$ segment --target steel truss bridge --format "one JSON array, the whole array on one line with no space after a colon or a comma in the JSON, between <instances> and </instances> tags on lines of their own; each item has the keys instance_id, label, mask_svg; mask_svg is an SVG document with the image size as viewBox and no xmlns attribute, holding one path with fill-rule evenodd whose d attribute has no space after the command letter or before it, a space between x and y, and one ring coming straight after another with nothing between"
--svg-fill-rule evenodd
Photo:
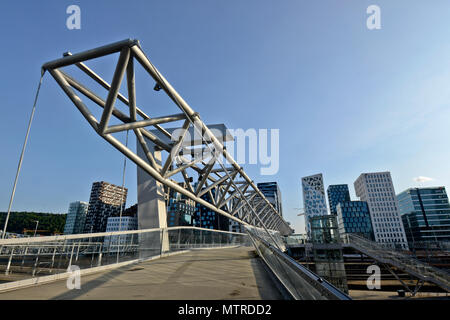
<instances>
[{"instance_id":1,"label":"steel truss bridge","mask_svg":"<svg viewBox=\"0 0 450 320\"><path fill-rule=\"evenodd\" d=\"M160 73L143 52L138 41L129 39L76 54L65 53L63 58L45 63L42 67L42 76L48 71L94 130L99 135L132 161L151 178L150 206L138 210L140 219L150 223L140 226L140 230L0 240L0 299L20 297L39 298L43 292L53 292L58 298L73 298L77 295L65 293L57 296L58 286L50 286L44 291L36 288L25 291L25 287L57 281L69 277L74 264L85 274L123 268L140 262L141 266L127 271L144 270L142 277L119 276L118 285L135 281L132 287L148 292L148 288L157 285L149 280L148 274L166 274L170 264L179 265L175 271L187 268L200 257L197 265L191 269L198 281L210 281L211 270L217 269L214 276L221 279L224 288L235 280L237 270L251 278L255 272L249 253L253 247L287 297L293 299L327 299L350 300L349 296L288 256L282 236L288 236L294 231L228 152L224 143L230 140L223 125L207 126ZM192 227L168 227L164 201L170 189L244 226L245 233L230 232ZM432 282L449 291L449 275L406 257L402 254L384 250L369 241L355 237L348 237L347 244L380 262L408 272L420 279L414 295L424 281ZM136 61L152 79L155 91L164 91L181 112L176 114L151 117L136 105L135 66ZM111 83L106 82L84 62L115 54L119 55ZM74 67L107 91L106 100L61 68ZM134 132L137 143L137 153L113 135L130 131ZM102 108L101 117L97 119L79 95ZM187 259L170 258L169 264L160 263L153 265L148 261L182 253ZM182 298L186 299L200 291L194 286ZM122 298L121 292L115 286L110 297ZM123 95L120 91L124 76L126 80L127 96ZM210 294L217 294L216 280L213 280ZM117 107L118 102L127 107L125 114ZM21 163L31 123L30 121L18 171ZM273 291L273 283L264 282L269 289ZM10 204L11 205L17 180L17 173ZM182 179L182 184L172 179L176 176ZM192 184L195 174L198 178L196 184ZM176 288L179 292L179 283L174 279ZM17 294L5 292L16 289ZM162 298L149 295L145 298ZM32 115L35 109L37 93Z\"/></svg>"},{"instance_id":2,"label":"steel truss bridge","mask_svg":"<svg viewBox=\"0 0 450 320\"><path fill-rule=\"evenodd\" d=\"M99 135L127 157L159 183L178 192L212 210L243 225L250 225L278 231L284 235L292 234L292 229L228 152L224 144L201 119L199 114L192 109L155 67L142 50L138 40L129 39L76 54L66 53L63 58L45 63L42 67L42 72L48 71L95 131ZM160 117L149 117L136 103L135 61L144 68L155 83L155 90L164 92L182 112ZM110 55L120 53L111 84L107 82L85 64L86 61ZM106 101L61 68L75 66L108 91ZM144 153L143 157L131 150L112 135L127 130L132 131ZM80 94L103 109L101 119L97 119L80 97ZM161 125L182 122L175 135ZM183 141L189 131L201 137L201 141ZM125 74L128 94L127 98L119 92ZM115 106L118 100L129 108L126 115ZM180 173L185 183L181 185L170 178ZM198 175L199 179L195 189L192 183L194 174ZM113 116L120 124L111 125L110 121ZM211 202L201 197L205 194L209 194ZM193 144L199 144L201 148L188 148ZM164 153L165 161L163 162L160 152ZM226 168L224 158L230 166ZM159 226L164 227L162 220Z\"/></svg>"}]
</instances>

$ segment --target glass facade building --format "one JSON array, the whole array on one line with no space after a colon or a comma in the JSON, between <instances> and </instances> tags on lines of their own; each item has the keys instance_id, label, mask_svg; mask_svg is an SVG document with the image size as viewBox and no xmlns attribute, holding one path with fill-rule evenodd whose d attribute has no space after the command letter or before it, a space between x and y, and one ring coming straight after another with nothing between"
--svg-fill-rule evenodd
<instances>
[{"instance_id":1,"label":"glass facade building","mask_svg":"<svg viewBox=\"0 0 450 320\"><path fill-rule=\"evenodd\" d=\"M257 185L258 189L262 192L269 202L271 203L281 216L282 216L282 209L281 192L277 182L268 182L264 183L258 183Z\"/></svg>"},{"instance_id":2,"label":"glass facade building","mask_svg":"<svg viewBox=\"0 0 450 320\"><path fill-rule=\"evenodd\" d=\"M166 202L167 206L167 227L182 226L193 226L195 217L196 207L196 203L192 200L181 194L177 192L170 188L168 199ZM181 186L184 186L184 183L180 183Z\"/></svg>"},{"instance_id":3,"label":"glass facade building","mask_svg":"<svg viewBox=\"0 0 450 320\"><path fill-rule=\"evenodd\" d=\"M320 276L324 278L343 291L348 293L348 288L342 249L341 241L338 227L337 218L335 215L325 215L319 216L311 217L310 221L311 233L311 238L314 261L314 271Z\"/></svg>"},{"instance_id":4,"label":"glass facade building","mask_svg":"<svg viewBox=\"0 0 450 320\"><path fill-rule=\"evenodd\" d=\"M133 216L125 216L119 217L116 216L108 218L107 223L106 232L114 232L121 231L138 230L138 224L137 217ZM113 236L105 237L104 245L109 247L109 251L116 251L119 243L122 249L128 244L130 244L138 239L137 235L124 234L119 236L117 235Z\"/></svg>"},{"instance_id":5,"label":"glass facade building","mask_svg":"<svg viewBox=\"0 0 450 320\"><path fill-rule=\"evenodd\" d=\"M411 245L417 242L427 242L450 241L450 206L445 187L441 186L442 187L411 188L404 191L397 196L400 212L408 241Z\"/></svg>"},{"instance_id":6,"label":"glass facade building","mask_svg":"<svg viewBox=\"0 0 450 320\"><path fill-rule=\"evenodd\" d=\"M337 213L339 232L342 236L347 233L352 233L357 234L366 238L373 241L374 239L373 229L369 209L367 203L363 201L344 201L346 202L341 202L336 206Z\"/></svg>"},{"instance_id":7,"label":"glass facade building","mask_svg":"<svg viewBox=\"0 0 450 320\"><path fill-rule=\"evenodd\" d=\"M229 231L230 227L230 219L198 203L196 203L195 213L194 218L194 226L203 228L219 230ZM212 203L209 193L206 193L200 197L207 201ZM215 190L210 190L213 197L215 196ZM197 186L197 183L194 184L194 190Z\"/></svg>"},{"instance_id":8,"label":"glass facade building","mask_svg":"<svg viewBox=\"0 0 450 320\"><path fill-rule=\"evenodd\" d=\"M83 233L85 223L86 215L88 211L88 202L77 201L69 204L69 208L65 224L64 230L64 234L78 234Z\"/></svg>"},{"instance_id":9,"label":"glass facade building","mask_svg":"<svg viewBox=\"0 0 450 320\"><path fill-rule=\"evenodd\" d=\"M335 215L337 214L336 207L340 202L346 202L350 201L350 195L349 191L348 186L347 184L342 184L338 185L330 185L327 189L327 193L329 206L331 214Z\"/></svg>"}]
</instances>

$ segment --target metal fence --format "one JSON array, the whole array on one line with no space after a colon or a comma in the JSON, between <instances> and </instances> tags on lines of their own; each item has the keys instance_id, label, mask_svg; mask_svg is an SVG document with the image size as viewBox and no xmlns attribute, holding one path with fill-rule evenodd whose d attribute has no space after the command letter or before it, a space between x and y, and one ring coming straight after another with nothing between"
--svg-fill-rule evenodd
<instances>
[{"instance_id":1,"label":"metal fence","mask_svg":"<svg viewBox=\"0 0 450 320\"><path fill-rule=\"evenodd\" d=\"M167 253L191 249L217 248L235 246L247 246L252 245L246 234L193 227L172 227L167 228L101 233L40 237L6 239L0 240L0 283L21 280L30 278L67 272L69 266L76 265L81 269L85 269L136 260L144 260ZM163 245L164 239L168 240L168 245Z\"/></svg>"}]
</instances>

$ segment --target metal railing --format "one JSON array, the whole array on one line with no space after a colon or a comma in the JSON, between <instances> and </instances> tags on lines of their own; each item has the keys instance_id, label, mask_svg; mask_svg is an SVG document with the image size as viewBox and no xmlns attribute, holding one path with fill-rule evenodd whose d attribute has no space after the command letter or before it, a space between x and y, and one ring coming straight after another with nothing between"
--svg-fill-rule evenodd
<instances>
[{"instance_id":1,"label":"metal railing","mask_svg":"<svg viewBox=\"0 0 450 320\"><path fill-rule=\"evenodd\" d=\"M390 264L420 279L426 281L431 282L450 292L450 274L442 270L433 267L411 256L410 256L399 250L390 249L374 242L353 234L346 234L344 237L345 242L359 251L383 263Z\"/></svg>"},{"instance_id":2,"label":"metal railing","mask_svg":"<svg viewBox=\"0 0 450 320\"><path fill-rule=\"evenodd\" d=\"M299 300L351 300L350 296L341 291L330 283L315 274L308 269L297 262L282 251L278 244L273 241L272 238L277 242L282 240L280 236L275 235L268 237L263 230L253 227L245 226L246 230L250 237L259 255L294 299Z\"/></svg>"},{"instance_id":3,"label":"metal railing","mask_svg":"<svg viewBox=\"0 0 450 320\"><path fill-rule=\"evenodd\" d=\"M251 242L246 234L193 227L173 227L142 230L57 236L4 239L0 240L0 283L28 279L32 277L65 273L71 265L76 265L81 269L85 269L136 260L144 260L168 253L191 249L214 248L237 246L250 246ZM161 244L164 237L168 238L168 247L164 248Z\"/></svg>"}]
</instances>

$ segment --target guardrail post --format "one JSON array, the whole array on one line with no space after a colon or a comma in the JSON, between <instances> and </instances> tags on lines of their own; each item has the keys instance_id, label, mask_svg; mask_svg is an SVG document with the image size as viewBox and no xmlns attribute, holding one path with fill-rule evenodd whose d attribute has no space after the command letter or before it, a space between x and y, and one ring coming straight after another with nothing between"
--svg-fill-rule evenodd
<instances>
[{"instance_id":1,"label":"guardrail post","mask_svg":"<svg viewBox=\"0 0 450 320\"><path fill-rule=\"evenodd\" d=\"M78 261L79 253L81 242L80 240L78 243L78 246L77 250L76 257L75 261Z\"/></svg>"},{"instance_id":2,"label":"guardrail post","mask_svg":"<svg viewBox=\"0 0 450 320\"><path fill-rule=\"evenodd\" d=\"M7 266L7 267L5 271L5 275L8 275L9 273L11 263L14 251L15 248L13 247L11 251Z\"/></svg>"},{"instance_id":3,"label":"guardrail post","mask_svg":"<svg viewBox=\"0 0 450 320\"><path fill-rule=\"evenodd\" d=\"M180 244L181 240L180 242L181 238L181 229L179 229L178 232L178 249L180 249Z\"/></svg>"},{"instance_id":4,"label":"guardrail post","mask_svg":"<svg viewBox=\"0 0 450 320\"><path fill-rule=\"evenodd\" d=\"M52 260L51 269L52 271L54 264L55 256L57 248L57 245L55 245L52 256Z\"/></svg>"},{"instance_id":5,"label":"guardrail post","mask_svg":"<svg viewBox=\"0 0 450 320\"><path fill-rule=\"evenodd\" d=\"M92 269L95 254L94 253L94 249L93 244L90 244L90 239L89 241L89 245L92 249L91 250L91 267Z\"/></svg>"},{"instance_id":6,"label":"guardrail post","mask_svg":"<svg viewBox=\"0 0 450 320\"><path fill-rule=\"evenodd\" d=\"M101 266L102 256L102 249L103 243L101 243L99 249L99 253L98 266Z\"/></svg>"},{"instance_id":7,"label":"guardrail post","mask_svg":"<svg viewBox=\"0 0 450 320\"><path fill-rule=\"evenodd\" d=\"M130 245L128 250L126 251L132 252L133 246L133 244L134 234L131 234L130 241Z\"/></svg>"},{"instance_id":8,"label":"guardrail post","mask_svg":"<svg viewBox=\"0 0 450 320\"><path fill-rule=\"evenodd\" d=\"M75 241L72 246L72 248L70 258L68 267L70 267L72 263L72 259L74 251L75 243Z\"/></svg>"},{"instance_id":9,"label":"guardrail post","mask_svg":"<svg viewBox=\"0 0 450 320\"><path fill-rule=\"evenodd\" d=\"M36 273L36 270L38 265L39 257L41 249L41 246L40 248L39 246L38 251L34 265L32 272L32 277L34 277Z\"/></svg>"},{"instance_id":10,"label":"guardrail post","mask_svg":"<svg viewBox=\"0 0 450 320\"><path fill-rule=\"evenodd\" d=\"M25 248L25 252L24 250L21 266L21 270L23 268L24 264L25 256L27 255L28 247L29 243L28 242Z\"/></svg>"}]
</instances>

